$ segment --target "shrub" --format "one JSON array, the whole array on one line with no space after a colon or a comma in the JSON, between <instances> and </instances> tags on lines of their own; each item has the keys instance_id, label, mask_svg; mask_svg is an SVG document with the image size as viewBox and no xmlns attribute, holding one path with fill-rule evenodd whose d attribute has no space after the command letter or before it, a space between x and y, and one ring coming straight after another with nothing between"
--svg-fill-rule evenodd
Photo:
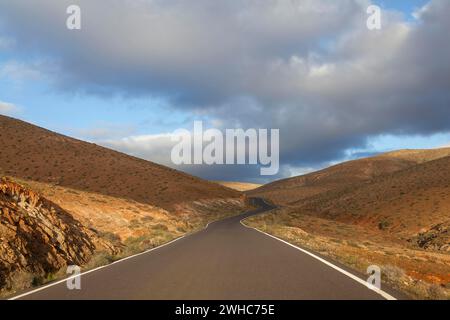
<instances>
[{"instance_id":1,"label":"shrub","mask_svg":"<svg viewBox=\"0 0 450 320\"><path fill-rule=\"evenodd\" d=\"M379 222L378 227L381 230L385 230L389 227L390 223L390 222L386 220L383 220Z\"/></svg>"}]
</instances>

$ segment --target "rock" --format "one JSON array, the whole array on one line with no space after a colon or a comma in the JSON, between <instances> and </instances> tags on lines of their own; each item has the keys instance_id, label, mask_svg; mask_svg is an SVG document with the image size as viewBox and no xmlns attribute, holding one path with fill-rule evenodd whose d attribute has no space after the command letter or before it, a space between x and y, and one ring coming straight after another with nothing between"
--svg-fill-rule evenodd
<instances>
[{"instance_id":1,"label":"rock","mask_svg":"<svg viewBox=\"0 0 450 320\"><path fill-rule=\"evenodd\" d=\"M2 178L0 182L0 289L10 284L13 275L18 272L24 272L43 277L55 272L69 264L83 265L89 260L96 248L95 244L100 241L94 232L85 227L70 214L60 207L30 190L12 181Z\"/></svg>"},{"instance_id":2,"label":"rock","mask_svg":"<svg viewBox=\"0 0 450 320\"><path fill-rule=\"evenodd\" d=\"M450 249L450 221L446 221L448 222L438 224L433 226L427 230L423 231L419 233L415 236L407 240L413 243L419 247L425 249L448 252Z\"/></svg>"}]
</instances>

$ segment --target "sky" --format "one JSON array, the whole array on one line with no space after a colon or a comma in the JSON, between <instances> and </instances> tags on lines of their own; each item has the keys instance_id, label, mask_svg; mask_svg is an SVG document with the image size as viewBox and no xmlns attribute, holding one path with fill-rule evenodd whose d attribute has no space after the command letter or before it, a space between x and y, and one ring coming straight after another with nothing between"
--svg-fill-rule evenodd
<instances>
[{"instance_id":1,"label":"sky","mask_svg":"<svg viewBox=\"0 0 450 320\"><path fill-rule=\"evenodd\" d=\"M305 173L339 162L385 151L406 148L431 148L448 145L450 141L450 45L448 40L450 1L446 0L265 0L193 1L171 0L116 0L112 1L62 0L14 1L0 0L0 112L67 135L90 141L213 180L262 182ZM195 120L201 120L210 128L280 128L280 171L276 176L260 177L258 166L175 166L170 159L173 131L180 128L191 129ZM369 31L366 26L367 8L371 3L382 7L382 29ZM72 4L81 6L82 30L68 30L66 8Z\"/></svg>"}]
</instances>

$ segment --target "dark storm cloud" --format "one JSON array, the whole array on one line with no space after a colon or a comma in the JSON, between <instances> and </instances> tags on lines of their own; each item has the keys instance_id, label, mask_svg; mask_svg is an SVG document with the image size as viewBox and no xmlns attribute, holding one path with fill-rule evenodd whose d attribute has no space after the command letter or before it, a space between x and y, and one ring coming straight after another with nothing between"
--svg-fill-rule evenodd
<instances>
[{"instance_id":1,"label":"dark storm cloud","mask_svg":"<svg viewBox=\"0 0 450 320\"><path fill-rule=\"evenodd\" d=\"M65 8L75 1L57 1L43 0L32 3L20 0L13 3L0 2L0 15L3 33L16 40L16 50L46 57L55 64L52 70L55 84L60 89L106 95L154 96L166 99L175 107L202 113L220 121L220 127L267 128L280 128L281 161L287 168L316 166L341 157L348 148L364 147L368 138L381 134L430 134L450 131L450 44L448 40L450 29L450 1L434 0L417 13L417 21L407 23L400 13L384 11L382 31L368 31L365 23L368 0L230 1L183 1L179 0L129 1L77 1L82 7L82 30L78 33L65 30ZM139 146L129 151L121 142L116 148L143 155ZM227 169L233 177L242 178L240 169ZM202 168L205 177L211 175L209 169Z\"/></svg>"}]
</instances>

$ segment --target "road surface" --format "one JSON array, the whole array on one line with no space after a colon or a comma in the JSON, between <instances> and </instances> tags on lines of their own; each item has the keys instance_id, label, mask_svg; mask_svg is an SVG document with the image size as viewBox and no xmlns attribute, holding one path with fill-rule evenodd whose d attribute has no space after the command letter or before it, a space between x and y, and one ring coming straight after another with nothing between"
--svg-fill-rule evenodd
<instances>
[{"instance_id":1,"label":"road surface","mask_svg":"<svg viewBox=\"0 0 450 320\"><path fill-rule=\"evenodd\" d=\"M265 234L244 226L240 222L243 218L262 212L271 207L263 203L260 209L234 217L212 223L204 230L180 239L150 252L142 254L81 276L81 290L68 290L65 282L58 283L38 291L20 297L20 299L217 299L224 300L263 299L385 299L382 295L369 289L363 284L319 260Z\"/></svg>"}]
</instances>

